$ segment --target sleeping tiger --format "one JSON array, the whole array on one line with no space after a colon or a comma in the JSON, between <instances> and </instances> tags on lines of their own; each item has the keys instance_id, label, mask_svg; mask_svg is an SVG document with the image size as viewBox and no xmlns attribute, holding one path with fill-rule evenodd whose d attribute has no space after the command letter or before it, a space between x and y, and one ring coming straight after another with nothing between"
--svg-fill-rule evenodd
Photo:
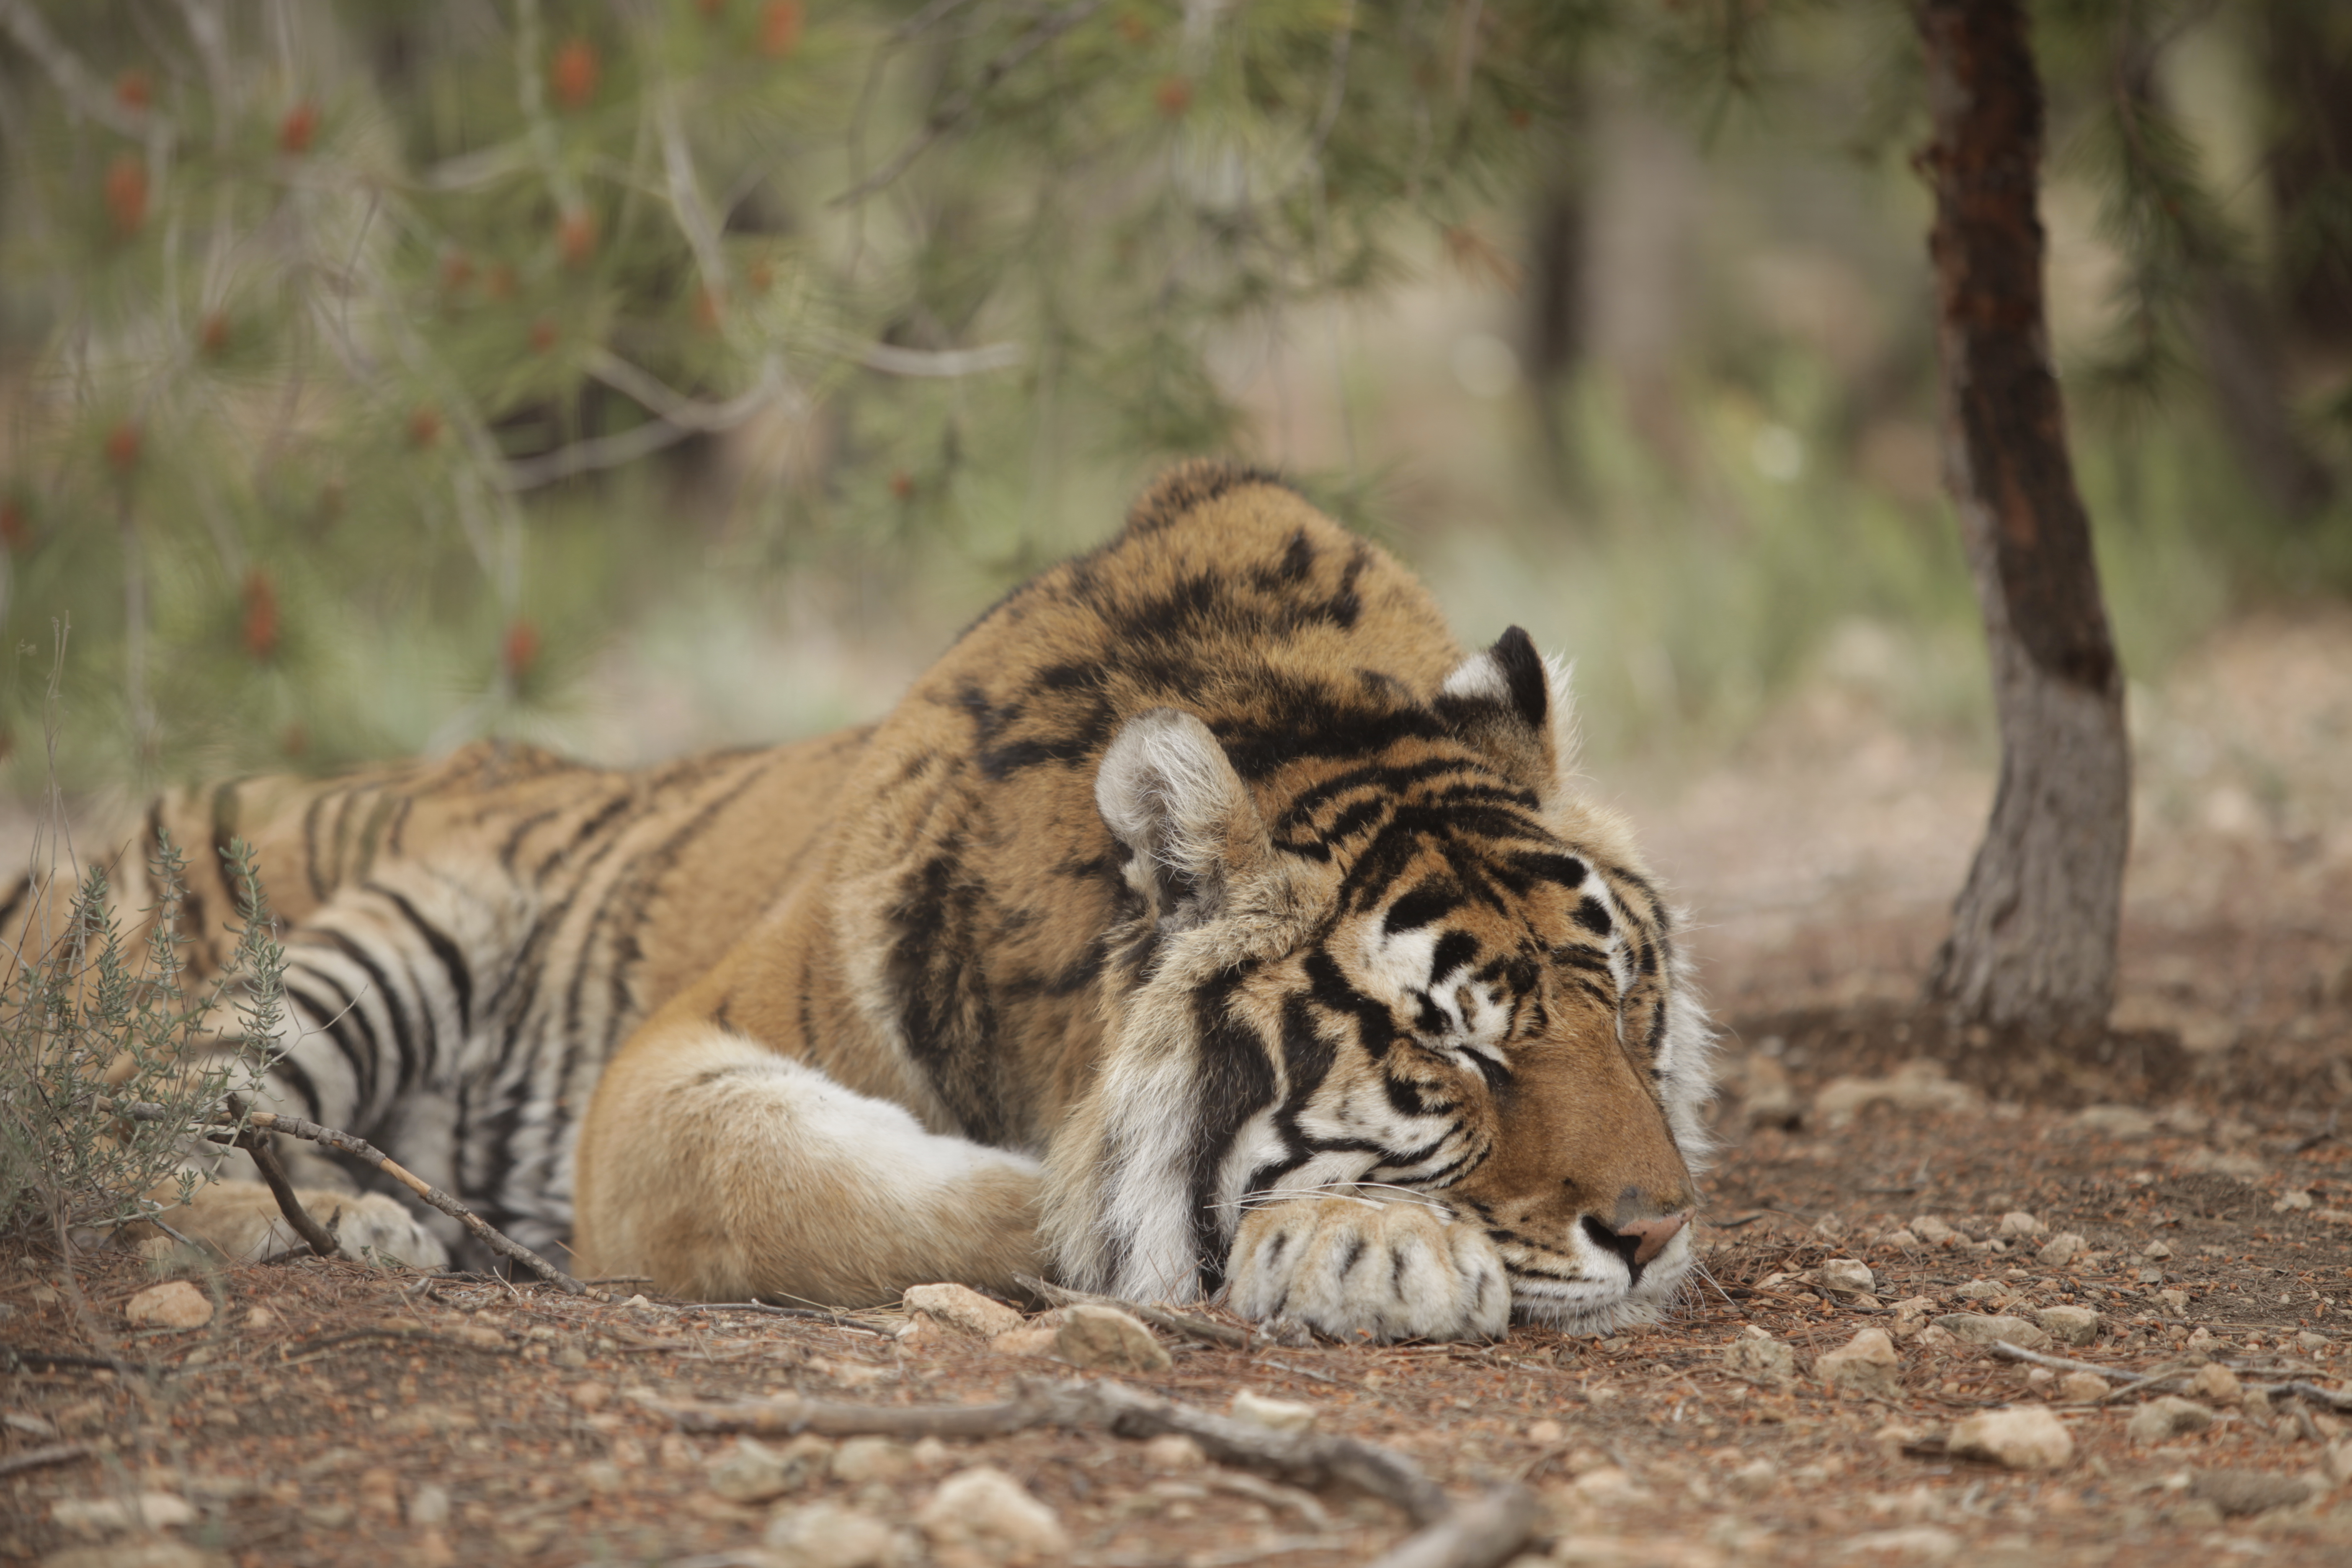
<instances>
[{"instance_id":1,"label":"sleeping tiger","mask_svg":"<svg viewBox=\"0 0 2352 1568\"><path fill-rule=\"evenodd\" d=\"M270 1051L265 1104L362 1134L531 1247L569 1244L584 1276L644 1276L682 1296L872 1304L933 1279L1012 1291L1025 1272L1134 1300L1220 1299L1242 1315L1375 1339L1496 1337L1518 1316L1590 1332L1654 1315L1688 1271L1709 1036L1668 910L1620 821L1577 792L1567 691L1519 629L1466 654L1413 577L1266 474L1197 462L1162 477L1110 542L1013 591L965 632L882 723L798 744L611 772L499 743L330 781L243 780L159 802L119 866L132 875L163 833L198 847L187 905L200 967L226 952L227 846L248 839L287 933L289 1021ZM419 1263L465 1246L439 1215L380 1247ZM251 1187L208 1187L176 1230L259 1212ZM308 1144L285 1150L323 1185L325 1160Z\"/></svg>"}]
</instances>

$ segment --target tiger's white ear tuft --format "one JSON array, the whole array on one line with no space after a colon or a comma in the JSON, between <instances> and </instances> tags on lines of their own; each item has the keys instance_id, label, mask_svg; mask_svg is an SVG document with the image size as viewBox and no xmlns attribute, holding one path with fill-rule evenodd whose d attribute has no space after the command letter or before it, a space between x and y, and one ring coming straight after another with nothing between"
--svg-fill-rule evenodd
<instances>
[{"instance_id":1,"label":"tiger's white ear tuft","mask_svg":"<svg viewBox=\"0 0 2352 1568\"><path fill-rule=\"evenodd\" d=\"M1126 854L1125 877L1150 904L1155 918L1185 929L1216 917L1234 879L1254 868L1265 855L1265 833L1255 806L1220 744L1200 718L1178 710L1160 707L1127 721L1105 752L1095 784L1097 810Z\"/></svg>"},{"instance_id":2,"label":"tiger's white ear tuft","mask_svg":"<svg viewBox=\"0 0 2352 1568\"><path fill-rule=\"evenodd\" d=\"M1513 782L1533 791L1548 804L1556 799L1577 763L1577 735L1569 672L1560 663L1538 655L1526 631L1514 625L1490 648L1471 657L1451 673L1440 688L1435 707L1454 731L1488 755Z\"/></svg>"}]
</instances>

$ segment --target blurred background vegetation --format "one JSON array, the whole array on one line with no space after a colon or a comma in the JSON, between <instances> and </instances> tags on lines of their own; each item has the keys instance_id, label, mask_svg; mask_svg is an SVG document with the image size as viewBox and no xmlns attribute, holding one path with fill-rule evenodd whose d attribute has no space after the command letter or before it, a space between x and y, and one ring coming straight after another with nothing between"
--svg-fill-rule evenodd
<instances>
[{"instance_id":1,"label":"blurred background vegetation","mask_svg":"<svg viewBox=\"0 0 2352 1568\"><path fill-rule=\"evenodd\" d=\"M1428 573L1466 638L1517 622L1578 661L1593 761L1703 757L1747 735L1790 683L1826 667L1919 722L1990 738L1980 633L1939 481L1916 38L1897 0L0 0L0 516L5 786L30 794L45 776L40 700L67 622L65 783L131 788L224 769L310 769L509 733L628 763L715 742L778 740L873 714L1006 584L1109 532L1132 490L1171 456L1228 451L1274 464ZM2053 110L2046 189L2055 346L2122 651L2142 679L2234 608L2352 587L2352 8L2332 0L2044 0L2034 17Z\"/></svg>"}]
</instances>

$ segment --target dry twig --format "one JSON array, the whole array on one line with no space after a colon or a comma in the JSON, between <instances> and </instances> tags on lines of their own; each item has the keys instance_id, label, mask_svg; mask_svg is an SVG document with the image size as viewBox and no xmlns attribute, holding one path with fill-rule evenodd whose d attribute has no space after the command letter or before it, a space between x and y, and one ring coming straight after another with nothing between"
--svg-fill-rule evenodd
<instances>
[{"instance_id":1,"label":"dry twig","mask_svg":"<svg viewBox=\"0 0 2352 1568\"><path fill-rule=\"evenodd\" d=\"M337 1255L340 1245L333 1232L312 1217L299 1201L289 1178L270 1142L246 1125L239 1125L234 1145L249 1155L289 1225L316 1257L328 1258ZM228 1113L242 1124L247 1115L245 1106L234 1096L228 1101Z\"/></svg>"},{"instance_id":2,"label":"dry twig","mask_svg":"<svg viewBox=\"0 0 2352 1568\"><path fill-rule=\"evenodd\" d=\"M77 1442L67 1442L29 1449L0 1458L0 1478L32 1468L80 1459L91 1456L95 1451L91 1445Z\"/></svg>"},{"instance_id":3,"label":"dry twig","mask_svg":"<svg viewBox=\"0 0 2352 1568\"><path fill-rule=\"evenodd\" d=\"M1026 1274L1014 1274L1015 1282L1058 1306L1082 1304L1111 1307L1181 1336L1228 1349L1249 1350L1256 1344L1256 1336L1249 1331L1147 1304L1070 1289Z\"/></svg>"},{"instance_id":4,"label":"dry twig","mask_svg":"<svg viewBox=\"0 0 2352 1568\"><path fill-rule=\"evenodd\" d=\"M1524 1487L1507 1484L1490 1489L1484 1496L1430 1523L1373 1563L1370 1568L1493 1568L1512 1559L1536 1531L1539 1510L1534 1494Z\"/></svg>"},{"instance_id":5,"label":"dry twig","mask_svg":"<svg viewBox=\"0 0 2352 1568\"><path fill-rule=\"evenodd\" d=\"M1012 1401L992 1405L960 1406L861 1406L794 1397L729 1405L646 1403L691 1432L788 1436L812 1431L822 1436L882 1435L911 1439L926 1436L969 1438L995 1436L1041 1426L1098 1427L1132 1439L1173 1433L1192 1437L1214 1460L1271 1473L1294 1485L1308 1488L1341 1481L1402 1508L1416 1524L1430 1525L1448 1516L1452 1504L1436 1484L1401 1454L1359 1439L1274 1429L1193 1408L1121 1384L1074 1380L1024 1382Z\"/></svg>"},{"instance_id":6,"label":"dry twig","mask_svg":"<svg viewBox=\"0 0 2352 1568\"><path fill-rule=\"evenodd\" d=\"M244 1118L242 1126L260 1131L278 1132L320 1143L372 1163L439 1211L457 1219L492 1252L520 1263L570 1295L590 1294L584 1286L535 1253L490 1226L462 1203L403 1167L366 1142L350 1134L295 1117L256 1110ZM140 1121L176 1121L181 1113L161 1105L139 1102L108 1102L108 1110ZM239 1123L225 1110L200 1120L205 1125L236 1128Z\"/></svg>"}]
</instances>

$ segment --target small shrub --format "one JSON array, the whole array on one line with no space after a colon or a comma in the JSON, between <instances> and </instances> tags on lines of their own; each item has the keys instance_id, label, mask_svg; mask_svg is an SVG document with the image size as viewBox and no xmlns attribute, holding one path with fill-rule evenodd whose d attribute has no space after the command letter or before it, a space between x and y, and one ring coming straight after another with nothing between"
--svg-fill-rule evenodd
<instances>
[{"instance_id":1,"label":"small shrub","mask_svg":"<svg viewBox=\"0 0 2352 1568\"><path fill-rule=\"evenodd\" d=\"M21 1234L39 1226L58 1236L158 1216L174 1183L182 1204L212 1176L203 1135L229 1096L250 1096L283 1017L283 957L247 843L229 846L241 916L233 953L217 975L197 982L180 950L191 940L181 927L185 896L183 857L165 837L150 865L156 901L145 912L144 935L127 940L118 921L105 870L93 866L75 889L57 935L42 929L58 878L37 878L0 994L0 1230ZM160 1120L135 1120L112 1113L116 1102L164 1107Z\"/></svg>"}]
</instances>

